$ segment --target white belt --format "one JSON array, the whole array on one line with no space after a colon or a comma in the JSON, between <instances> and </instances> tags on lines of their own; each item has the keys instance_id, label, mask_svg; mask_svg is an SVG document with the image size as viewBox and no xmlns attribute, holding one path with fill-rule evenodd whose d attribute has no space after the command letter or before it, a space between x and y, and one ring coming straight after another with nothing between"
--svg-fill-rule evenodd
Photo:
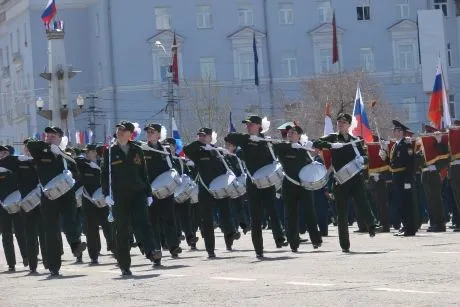
<instances>
[{"instance_id":1,"label":"white belt","mask_svg":"<svg viewBox=\"0 0 460 307\"><path fill-rule=\"evenodd\" d=\"M435 171L437 170L435 165L431 165L427 166L428 167L422 169L422 172L431 171Z\"/></svg>"},{"instance_id":2,"label":"white belt","mask_svg":"<svg viewBox=\"0 0 460 307\"><path fill-rule=\"evenodd\" d=\"M460 165L460 160L457 160L453 161L449 164L453 166L454 165Z\"/></svg>"}]
</instances>

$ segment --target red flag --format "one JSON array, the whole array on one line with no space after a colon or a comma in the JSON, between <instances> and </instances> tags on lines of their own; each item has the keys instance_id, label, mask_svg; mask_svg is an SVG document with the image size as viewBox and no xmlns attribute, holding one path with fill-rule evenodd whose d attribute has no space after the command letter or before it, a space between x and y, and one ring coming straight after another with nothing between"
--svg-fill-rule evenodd
<instances>
[{"instance_id":1,"label":"red flag","mask_svg":"<svg viewBox=\"0 0 460 307\"><path fill-rule=\"evenodd\" d=\"M172 48L173 59L172 60L172 72L173 76L172 81L177 85L179 85L179 76L178 61L178 57L177 52L178 48L176 39L176 35L174 31L174 36Z\"/></svg>"},{"instance_id":2,"label":"red flag","mask_svg":"<svg viewBox=\"0 0 460 307\"><path fill-rule=\"evenodd\" d=\"M334 64L339 61L339 56L337 38L337 28L336 24L335 11L333 13L333 18L332 23L333 31L332 54L332 63Z\"/></svg>"}]
</instances>

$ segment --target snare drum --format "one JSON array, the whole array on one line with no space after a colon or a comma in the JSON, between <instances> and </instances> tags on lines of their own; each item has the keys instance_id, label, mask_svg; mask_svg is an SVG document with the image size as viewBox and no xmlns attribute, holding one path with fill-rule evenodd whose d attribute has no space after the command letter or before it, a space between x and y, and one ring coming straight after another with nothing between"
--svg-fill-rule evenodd
<instances>
[{"instance_id":1,"label":"snare drum","mask_svg":"<svg viewBox=\"0 0 460 307\"><path fill-rule=\"evenodd\" d=\"M152 182L151 187L153 195L158 199L162 199L166 198L170 196L174 193L176 189L181 183L181 179L178 173L175 169L171 169L161 174Z\"/></svg>"},{"instance_id":2,"label":"snare drum","mask_svg":"<svg viewBox=\"0 0 460 307\"><path fill-rule=\"evenodd\" d=\"M43 188L43 192L48 199L54 200L62 196L70 190L71 190L75 183L75 181L72 176L71 172L66 169L63 173L57 176L47 183Z\"/></svg>"},{"instance_id":3,"label":"snare drum","mask_svg":"<svg viewBox=\"0 0 460 307\"><path fill-rule=\"evenodd\" d=\"M80 188L76 190L75 194L76 198L76 207L78 208L82 207L82 198L83 196L87 197L85 191L84 186L81 186Z\"/></svg>"},{"instance_id":4,"label":"snare drum","mask_svg":"<svg viewBox=\"0 0 460 307\"><path fill-rule=\"evenodd\" d=\"M237 187L236 191L236 195L233 197L230 198L237 198L242 196L245 195L246 191L246 184L247 176L244 172L242 175L236 178Z\"/></svg>"},{"instance_id":5,"label":"snare drum","mask_svg":"<svg viewBox=\"0 0 460 307\"><path fill-rule=\"evenodd\" d=\"M22 199L20 203L20 207L26 212L29 212L34 209L40 204L41 200L41 190L40 186L38 186L30 192Z\"/></svg>"},{"instance_id":6,"label":"snare drum","mask_svg":"<svg viewBox=\"0 0 460 307\"><path fill-rule=\"evenodd\" d=\"M274 186L278 188L281 186L284 175L283 169L280 163L274 161L274 163L264 166L257 170L252 177L253 183L258 187L256 188L262 189Z\"/></svg>"},{"instance_id":7,"label":"snare drum","mask_svg":"<svg viewBox=\"0 0 460 307\"><path fill-rule=\"evenodd\" d=\"M222 199L228 197L232 198L236 198L238 194L237 190L238 188L238 184L236 180L236 176L231 172L229 172L224 174L217 177L213 180L211 182L208 189L214 198L218 199Z\"/></svg>"},{"instance_id":8,"label":"snare drum","mask_svg":"<svg viewBox=\"0 0 460 307\"><path fill-rule=\"evenodd\" d=\"M14 191L14 192L8 195L2 203L3 208L10 214L15 214L19 212L20 211L20 207L21 195L19 191Z\"/></svg>"},{"instance_id":9,"label":"snare drum","mask_svg":"<svg viewBox=\"0 0 460 307\"><path fill-rule=\"evenodd\" d=\"M95 204L98 208L102 208L108 205L107 204L105 201L105 198L102 192L102 187L100 187L92 194L91 201L91 202Z\"/></svg>"},{"instance_id":10,"label":"snare drum","mask_svg":"<svg viewBox=\"0 0 460 307\"><path fill-rule=\"evenodd\" d=\"M356 159L354 159L341 168L339 171L335 172L334 176L338 183L342 184L346 182L361 171L363 170L364 166Z\"/></svg>"},{"instance_id":11,"label":"snare drum","mask_svg":"<svg viewBox=\"0 0 460 307\"><path fill-rule=\"evenodd\" d=\"M327 184L328 178L327 170L324 165L314 160L313 162L305 166L300 170L299 175L301 186L308 190L313 191L318 190L322 188Z\"/></svg>"},{"instance_id":12,"label":"snare drum","mask_svg":"<svg viewBox=\"0 0 460 307\"><path fill-rule=\"evenodd\" d=\"M199 188L197 184L195 184L195 186L193 190L192 191L190 198L190 204L197 204L199 201L198 195L199 193Z\"/></svg>"},{"instance_id":13,"label":"snare drum","mask_svg":"<svg viewBox=\"0 0 460 307\"><path fill-rule=\"evenodd\" d=\"M175 190L174 195L174 199L176 203L183 203L188 200L191 196L195 188L196 184L189 176L185 174L181 176L181 183L179 187Z\"/></svg>"}]
</instances>

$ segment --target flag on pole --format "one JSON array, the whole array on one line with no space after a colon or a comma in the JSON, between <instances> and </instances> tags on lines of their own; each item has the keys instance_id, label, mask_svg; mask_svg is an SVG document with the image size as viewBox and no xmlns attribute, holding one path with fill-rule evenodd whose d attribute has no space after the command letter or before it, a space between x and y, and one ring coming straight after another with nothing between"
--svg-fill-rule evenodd
<instances>
[{"instance_id":1,"label":"flag on pole","mask_svg":"<svg viewBox=\"0 0 460 307\"><path fill-rule=\"evenodd\" d=\"M338 43L337 40L337 29L336 22L335 11L333 12L332 27L333 34L332 49L332 63L334 64L339 61Z\"/></svg>"},{"instance_id":2,"label":"flag on pole","mask_svg":"<svg viewBox=\"0 0 460 307\"><path fill-rule=\"evenodd\" d=\"M172 51L173 58L172 59L172 65L171 67L173 76L172 80L174 84L179 85L179 78L178 59L178 47L176 39L176 35L174 31L174 36L173 40Z\"/></svg>"},{"instance_id":3,"label":"flag on pole","mask_svg":"<svg viewBox=\"0 0 460 307\"><path fill-rule=\"evenodd\" d=\"M371 131L364 104L359 85L357 88L354 106L353 110L352 121L350 128L350 133L354 136L358 136L362 137L365 141L369 142L373 142L373 136Z\"/></svg>"},{"instance_id":4,"label":"flag on pole","mask_svg":"<svg viewBox=\"0 0 460 307\"><path fill-rule=\"evenodd\" d=\"M332 120L331 111L331 105L328 101L326 104L325 112L325 116L324 131L323 135L328 135L334 132Z\"/></svg>"},{"instance_id":5,"label":"flag on pole","mask_svg":"<svg viewBox=\"0 0 460 307\"><path fill-rule=\"evenodd\" d=\"M229 122L228 131L229 133L234 132L236 132L236 130L233 124L232 119L232 112L230 112L229 117Z\"/></svg>"},{"instance_id":6,"label":"flag on pole","mask_svg":"<svg viewBox=\"0 0 460 307\"><path fill-rule=\"evenodd\" d=\"M56 16L57 12L57 8L55 2L55 0L49 0L41 16L42 21L44 22L45 26L49 27L50 24L53 18Z\"/></svg>"},{"instance_id":7,"label":"flag on pole","mask_svg":"<svg viewBox=\"0 0 460 307\"><path fill-rule=\"evenodd\" d=\"M254 31L253 36L253 44L254 62L254 81L256 86L259 86L259 81L258 64L259 61L258 54L256 40L255 33Z\"/></svg>"},{"instance_id":8,"label":"flag on pole","mask_svg":"<svg viewBox=\"0 0 460 307\"><path fill-rule=\"evenodd\" d=\"M180 136L176 123L174 117L172 119L172 137L175 139L176 143L176 153L177 155L182 157L185 155L183 151L183 143Z\"/></svg>"},{"instance_id":9,"label":"flag on pole","mask_svg":"<svg viewBox=\"0 0 460 307\"><path fill-rule=\"evenodd\" d=\"M441 62L439 57L433 90L430 101L428 113L428 118L432 123L434 127L438 129L438 130L442 128L442 120L445 127L449 127L451 124L451 119L449 107L448 105L446 89L443 77Z\"/></svg>"}]
</instances>

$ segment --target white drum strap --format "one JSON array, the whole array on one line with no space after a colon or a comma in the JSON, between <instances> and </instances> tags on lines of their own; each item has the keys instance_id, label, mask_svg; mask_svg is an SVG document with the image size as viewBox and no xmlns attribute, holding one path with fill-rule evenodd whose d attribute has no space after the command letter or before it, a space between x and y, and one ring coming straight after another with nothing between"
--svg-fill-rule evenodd
<instances>
[{"instance_id":1,"label":"white drum strap","mask_svg":"<svg viewBox=\"0 0 460 307\"><path fill-rule=\"evenodd\" d=\"M209 188L207 186L204 182L200 174L198 172L198 176L197 176L199 181L204 188L205 188L210 195L213 195Z\"/></svg>"},{"instance_id":2,"label":"white drum strap","mask_svg":"<svg viewBox=\"0 0 460 307\"><path fill-rule=\"evenodd\" d=\"M233 172L229 167L224 157L220 152L221 151L216 150L216 152L218 156L224 165L224 166L226 169L227 173L233 173Z\"/></svg>"},{"instance_id":3,"label":"white drum strap","mask_svg":"<svg viewBox=\"0 0 460 307\"><path fill-rule=\"evenodd\" d=\"M356 156L355 158L357 158L361 156L361 155L358 149L357 148L357 142L359 142L362 140L357 140L344 144L347 145L352 145L353 148L355 152ZM332 168L334 172L335 175L337 172L334 167L333 165Z\"/></svg>"},{"instance_id":4,"label":"white drum strap","mask_svg":"<svg viewBox=\"0 0 460 307\"><path fill-rule=\"evenodd\" d=\"M244 171L248 176L250 179L253 184L254 182L254 181L253 177L249 171L244 161L241 161L243 166L244 166Z\"/></svg>"},{"instance_id":5,"label":"white drum strap","mask_svg":"<svg viewBox=\"0 0 460 307\"><path fill-rule=\"evenodd\" d=\"M287 180L296 185L301 186L300 182L299 182L294 179L290 177L285 173L286 174L284 174Z\"/></svg>"},{"instance_id":6,"label":"white drum strap","mask_svg":"<svg viewBox=\"0 0 460 307\"><path fill-rule=\"evenodd\" d=\"M271 155L274 161L278 162L278 160L274 153L273 148L273 147L272 143L268 142L267 141L267 145Z\"/></svg>"}]
</instances>

